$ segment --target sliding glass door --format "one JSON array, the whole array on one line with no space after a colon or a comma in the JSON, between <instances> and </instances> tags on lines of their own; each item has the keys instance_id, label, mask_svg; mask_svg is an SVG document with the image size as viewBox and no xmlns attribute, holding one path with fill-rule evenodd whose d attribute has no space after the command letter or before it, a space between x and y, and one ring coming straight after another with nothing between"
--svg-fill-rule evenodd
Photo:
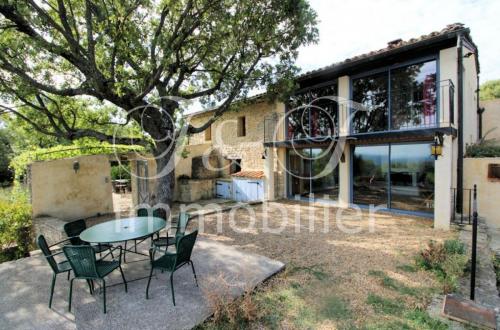
<instances>
[{"instance_id":1,"label":"sliding glass door","mask_svg":"<svg viewBox=\"0 0 500 330\"><path fill-rule=\"evenodd\" d=\"M434 204L434 159L430 156L429 143L413 143L411 144L395 144L372 146L355 146L353 157L353 203L365 205L385 205L389 208L415 212L433 212Z\"/></svg>"},{"instance_id":2,"label":"sliding glass door","mask_svg":"<svg viewBox=\"0 0 500 330\"><path fill-rule=\"evenodd\" d=\"M398 144L391 146L391 208L411 211L426 212L432 212L434 202L434 160L429 154L429 144Z\"/></svg>"},{"instance_id":3,"label":"sliding glass door","mask_svg":"<svg viewBox=\"0 0 500 330\"><path fill-rule=\"evenodd\" d=\"M338 200L339 181L338 160L333 157L332 150L325 148L302 148L289 151L289 191L292 196L301 196L307 198Z\"/></svg>"},{"instance_id":4,"label":"sliding glass door","mask_svg":"<svg viewBox=\"0 0 500 330\"><path fill-rule=\"evenodd\" d=\"M354 150L353 173L353 202L356 204L362 204L367 205L372 204L377 205L384 204L388 204L388 180L389 158L389 146L356 146Z\"/></svg>"}]
</instances>

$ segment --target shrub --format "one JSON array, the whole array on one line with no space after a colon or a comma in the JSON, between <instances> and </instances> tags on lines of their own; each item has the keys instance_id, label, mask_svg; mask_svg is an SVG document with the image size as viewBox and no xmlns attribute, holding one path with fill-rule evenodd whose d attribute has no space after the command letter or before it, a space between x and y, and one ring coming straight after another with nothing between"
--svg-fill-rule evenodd
<instances>
[{"instance_id":1,"label":"shrub","mask_svg":"<svg viewBox=\"0 0 500 330\"><path fill-rule=\"evenodd\" d=\"M479 158L500 157L500 145L496 144L495 141L485 140L479 143L471 144L466 146L466 150L465 157L474 158Z\"/></svg>"},{"instance_id":2,"label":"shrub","mask_svg":"<svg viewBox=\"0 0 500 330\"><path fill-rule=\"evenodd\" d=\"M446 251L444 248L443 244L437 243L434 241L430 241L427 248L423 250L417 258L417 264L422 268L429 270L435 270L440 269L441 265L446 257Z\"/></svg>"},{"instance_id":3,"label":"shrub","mask_svg":"<svg viewBox=\"0 0 500 330\"><path fill-rule=\"evenodd\" d=\"M434 241L430 241L427 248L425 249L417 256L416 260L417 266L436 273L442 285L443 292L448 293L456 291L459 279L464 275L468 262L468 257L466 254L466 249L464 244L458 240L448 240L443 243L438 243Z\"/></svg>"},{"instance_id":4,"label":"shrub","mask_svg":"<svg viewBox=\"0 0 500 330\"><path fill-rule=\"evenodd\" d=\"M19 187L15 187L9 194L2 194L0 197L0 254L9 254L8 259L14 259L28 255L30 247L31 215L31 207L28 201L27 193ZM14 246L17 246L13 252Z\"/></svg>"},{"instance_id":5,"label":"shrub","mask_svg":"<svg viewBox=\"0 0 500 330\"><path fill-rule=\"evenodd\" d=\"M444 243L444 248L447 254L459 254L464 255L466 252L466 248L464 243L458 240L446 240Z\"/></svg>"},{"instance_id":6,"label":"shrub","mask_svg":"<svg viewBox=\"0 0 500 330\"><path fill-rule=\"evenodd\" d=\"M126 179L130 180L131 178L131 174L130 176L131 171L130 166L129 164L123 164L119 165L113 166L111 168L111 179L113 180L122 179Z\"/></svg>"}]
</instances>

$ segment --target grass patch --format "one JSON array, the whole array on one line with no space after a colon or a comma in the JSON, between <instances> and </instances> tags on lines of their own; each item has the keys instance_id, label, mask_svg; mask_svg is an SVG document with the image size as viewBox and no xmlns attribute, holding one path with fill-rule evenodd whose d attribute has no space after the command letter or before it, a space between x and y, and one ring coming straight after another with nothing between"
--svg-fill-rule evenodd
<instances>
[{"instance_id":1,"label":"grass patch","mask_svg":"<svg viewBox=\"0 0 500 330\"><path fill-rule=\"evenodd\" d=\"M325 272L324 271L320 265L314 265L312 266L291 266L289 272L292 275L300 272L304 272L309 274L316 278L318 280L323 281L329 278L330 276Z\"/></svg>"},{"instance_id":2,"label":"grass patch","mask_svg":"<svg viewBox=\"0 0 500 330\"><path fill-rule=\"evenodd\" d=\"M385 272L376 270L372 270L367 273L370 275L381 279L381 284L383 287L391 289L401 294L406 295L415 296L418 294L418 290L407 286L399 281L396 280L388 276Z\"/></svg>"},{"instance_id":3,"label":"grass patch","mask_svg":"<svg viewBox=\"0 0 500 330\"><path fill-rule=\"evenodd\" d=\"M417 267L414 265L406 264L402 264L404 265L400 265L396 266L397 269L408 273L414 273L418 271Z\"/></svg>"},{"instance_id":4,"label":"grass patch","mask_svg":"<svg viewBox=\"0 0 500 330\"><path fill-rule=\"evenodd\" d=\"M322 302L322 307L320 311L320 315L325 319L336 320L344 320L352 318L352 313L346 301L338 296L333 295L325 298Z\"/></svg>"},{"instance_id":5,"label":"grass patch","mask_svg":"<svg viewBox=\"0 0 500 330\"><path fill-rule=\"evenodd\" d=\"M367 297L366 303L372 307L376 313L379 313L391 315L398 315L403 312L404 308L400 302L371 293Z\"/></svg>"}]
</instances>

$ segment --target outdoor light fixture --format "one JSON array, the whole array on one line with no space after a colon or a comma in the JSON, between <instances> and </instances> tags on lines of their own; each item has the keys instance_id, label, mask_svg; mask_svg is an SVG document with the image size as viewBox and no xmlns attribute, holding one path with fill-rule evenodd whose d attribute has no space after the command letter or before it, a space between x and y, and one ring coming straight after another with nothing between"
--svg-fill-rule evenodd
<instances>
[{"instance_id":1,"label":"outdoor light fixture","mask_svg":"<svg viewBox=\"0 0 500 330\"><path fill-rule=\"evenodd\" d=\"M265 149L262 155L262 159L267 159L267 149Z\"/></svg>"},{"instance_id":2,"label":"outdoor light fixture","mask_svg":"<svg viewBox=\"0 0 500 330\"><path fill-rule=\"evenodd\" d=\"M435 160L437 160L439 155L440 156L442 155L443 139L443 135L440 133L436 133L434 139L433 143L431 145L431 155L435 157Z\"/></svg>"},{"instance_id":3,"label":"outdoor light fixture","mask_svg":"<svg viewBox=\"0 0 500 330\"><path fill-rule=\"evenodd\" d=\"M80 168L80 165L78 161L74 161L73 164L73 169L75 172L76 174Z\"/></svg>"}]
</instances>

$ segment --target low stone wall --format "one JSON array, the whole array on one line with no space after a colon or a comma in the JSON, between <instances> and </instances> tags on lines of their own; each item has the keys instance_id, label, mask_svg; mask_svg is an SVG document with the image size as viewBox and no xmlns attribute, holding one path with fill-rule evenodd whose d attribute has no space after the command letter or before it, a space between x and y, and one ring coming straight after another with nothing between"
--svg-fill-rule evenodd
<instances>
[{"instance_id":1,"label":"low stone wall","mask_svg":"<svg viewBox=\"0 0 500 330\"><path fill-rule=\"evenodd\" d=\"M493 228L500 228L500 180L491 178L488 178L488 166L491 164L500 164L500 158L464 158L464 188L472 188L476 183L478 191L478 211L480 216L485 218L487 225Z\"/></svg>"},{"instance_id":2,"label":"low stone wall","mask_svg":"<svg viewBox=\"0 0 500 330\"><path fill-rule=\"evenodd\" d=\"M192 202L203 199L210 199L214 197L214 189L215 179L209 179L195 180L191 179L189 180L178 180L176 183L178 187L178 200L181 202Z\"/></svg>"},{"instance_id":3,"label":"low stone wall","mask_svg":"<svg viewBox=\"0 0 500 330\"><path fill-rule=\"evenodd\" d=\"M40 235L44 235L44 236L48 243L50 245L68 238L64 231L63 226L69 221L65 221L58 218L50 217L40 217L33 220L33 227L35 235L35 239Z\"/></svg>"}]
</instances>

